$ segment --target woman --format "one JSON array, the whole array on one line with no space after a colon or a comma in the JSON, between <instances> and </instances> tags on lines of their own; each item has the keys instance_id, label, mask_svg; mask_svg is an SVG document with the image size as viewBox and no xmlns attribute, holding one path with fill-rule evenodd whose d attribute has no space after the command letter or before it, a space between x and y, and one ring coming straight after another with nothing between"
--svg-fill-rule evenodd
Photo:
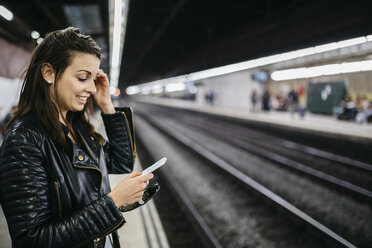
<instances>
[{"instance_id":1,"label":"woman","mask_svg":"<svg viewBox=\"0 0 372 248\"><path fill-rule=\"evenodd\" d=\"M2 207L8 223L13 247L119 247L118 237L115 231L126 222L118 208L123 205L138 202L141 198L147 182L152 178L153 174L143 175L137 171L132 172L111 191L109 187L108 173L127 173L132 171L135 153L135 146L130 112L128 108L118 111L114 109L109 92L109 82L106 74L100 69L101 51L91 37L81 34L78 29L69 28L51 33L35 48L25 78L17 110L10 122L0 152L0 198ZM92 96L101 111L109 141L105 143L103 138L95 131L88 119L88 111Z\"/></svg>"}]
</instances>

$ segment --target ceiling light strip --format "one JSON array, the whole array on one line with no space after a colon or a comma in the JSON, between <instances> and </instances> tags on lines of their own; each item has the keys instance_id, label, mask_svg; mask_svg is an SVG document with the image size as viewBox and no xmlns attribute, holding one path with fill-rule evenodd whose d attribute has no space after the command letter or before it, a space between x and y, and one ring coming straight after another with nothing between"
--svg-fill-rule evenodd
<instances>
[{"instance_id":1,"label":"ceiling light strip","mask_svg":"<svg viewBox=\"0 0 372 248\"><path fill-rule=\"evenodd\" d=\"M0 5L0 15L8 21L12 21L14 16L13 17L13 13L2 5Z\"/></svg>"},{"instance_id":2,"label":"ceiling light strip","mask_svg":"<svg viewBox=\"0 0 372 248\"><path fill-rule=\"evenodd\" d=\"M123 0L115 0L114 7L114 17L113 38L113 42L111 58L111 67L110 84L111 92L112 92L117 88L118 84L120 60L121 44L122 44L121 39L123 35L122 36L123 6Z\"/></svg>"},{"instance_id":3,"label":"ceiling light strip","mask_svg":"<svg viewBox=\"0 0 372 248\"><path fill-rule=\"evenodd\" d=\"M169 83L182 82L195 81L240 71L259 67L289 60L311 55L325 52L347 47L364 43L372 41L372 35L367 35L369 36L365 36L326 44L303 49L301 49L285 53L278 54L260 58L238 63L228 65L205 70L197 72L179 76L155 81L135 86L128 87L129 91L126 91L128 95L138 94L142 91L135 87L139 87L151 84L160 84L165 85ZM297 70L296 73L300 73Z\"/></svg>"},{"instance_id":4,"label":"ceiling light strip","mask_svg":"<svg viewBox=\"0 0 372 248\"><path fill-rule=\"evenodd\" d=\"M331 64L326 65L311 67L299 68L283 70L275 71L271 75L272 80L277 81L289 80L305 78L311 78L315 77L333 75L349 73L368 71L372 71L372 60L366 60L368 61L347 62L349 63Z\"/></svg>"}]
</instances>

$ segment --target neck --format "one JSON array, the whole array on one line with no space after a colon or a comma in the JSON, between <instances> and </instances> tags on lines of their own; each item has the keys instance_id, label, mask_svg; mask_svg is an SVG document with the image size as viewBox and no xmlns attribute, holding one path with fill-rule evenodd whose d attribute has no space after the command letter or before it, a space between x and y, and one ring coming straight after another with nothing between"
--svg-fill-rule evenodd
<instances>
[{"instance_id":1,"label":"neck","mask_svg":"<svg viewBox=\"0 0 372 248\"><path fill-rule=\"evenodd\" d=\"M67 113L67 110L65 113L65 111L61 113L59 113L59 121L66 126L67 126L67 123L65 122Z\"/></svg>"}]
</instances>

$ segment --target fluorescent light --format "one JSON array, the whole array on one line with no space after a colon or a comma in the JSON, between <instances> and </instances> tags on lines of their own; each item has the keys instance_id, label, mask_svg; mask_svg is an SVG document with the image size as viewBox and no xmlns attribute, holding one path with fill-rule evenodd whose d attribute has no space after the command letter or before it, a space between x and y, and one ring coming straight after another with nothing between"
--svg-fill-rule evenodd
<instances>
[{"instance_id":1,"label":"fluorescent light","mask_svg":"<svg viewBox=\"0 0 372 248\"><path fill-rule=\"evenodd\" d=\"M301 50L296 50L297 56L298 57L302 57L315 54L316 52L315 47L309 47L311 48L299 49Z\"/></svg>"},{"instance_id":2,"label":"fluorescent light","mask_svg":"<svg viewBox=\"0 0 372 248\"><path fill-rule=\"evenodd\" d=\"M118 67L120 61L119 60L120 43L121 35L122 14L122 0L115 0L114 20L113 36L113 40L112 59L112 67Z\"/></svg>"},{"instance_id":3,"label":"fluorescent light","mask_svg":"<svg viewBox=\"0 0 372 248\"><path fill-rule=\"evenodd\" d=\"M147 95L151 93L151 86L150 85L146 85L142 87L141 86L140 92L145 95Z\"/></svg>"},{"instance_id":4,"label":"fluorescent light","mask_svg":"<svg viewBox=\"0 0 372 248\"><path fill-rule=\"evenodd\" d=\"M337 42L333 42L333 43L324 44L324 45L315 46L314 49L314 54L316 53L320 53L328 51L335 50L339 48Z\"/></svg>"},{"instance_id":5,"label":"fluorescent light","mask_svg":"<svg viewBox=\"0 0 372 248\"><path fill-rule=\"evenodd\" d=\"M321 74L319 75L332 75L339 74L340 72L339 68L339 64L328 64L330 65L326 65L322 66L323 70Z\"/></svg>"},{"instance_id":6,"label":"fluorescent light","mask_svg":"<svg viewBox=\"0 0 372 248\"><path fill-rule=\"evenodd\" d=\"M340 73L348 73L359 72L360 70L360 61L356 62L346 63L343 63L339 65L339 69Z\"/></svg>"},{"instance_id":7,"label":"fluorescent light","mask_svg":"<svg viewBox=\"0 0 372 248\"><path fill-rule=\"evenodd\" d=\"M283 70L276 71L271 74L271 78L275 81L291 80L295 79L304 78L309 78L321 76L341 74L357 72L364 71L372 71L372 60L367 60L369 61L364 61L350 62L338 64L331 64L319 66L303 68L299 68Z\"/></svg>"},{"instance_id":8,"label":"fluorescent light","mask_svg":"<svg viewBox=\"0 0 372 248\"><path fill-rule=\"evenodd\" d=\"M169 92L182 91L186 89L186 85L183 83L170 83L172 84L167 84L165 87L166 92Z\"/></svg>"},{"instance_id":9,"label":"fluorescent light","mask_svg":"<svg viewBox=\"0 0 372 248\"><path fill-rule=\"evenodd\" d=\"M163 86L160 84L156 84L152 86L151 91L152 93L157 94L162 92L163 90Z\"/></svg>"},{"instance_id":10,"label":"fluorescent light","mask_svg":"<svg viewBox=\"0 0 372 248\"><path fill-rule=\"evenodd\" d=\"M339 48L348 47L346 46L351 46L367 42L367 38L365 37L358 37L360 38L355 38L342 41L338 42L338 44Z\"/></svg>"},{"instance_id":11,"label":"fluorescent light","mask_svg":"<svg viewBox=\"0 0 372 248\"><path fill-rule=\"evenodd\" d=\"M2 5L0 5L0 15L4 18L9 21L12 21L14 16L13 17L13 13Z\"/></svg>"},{"instance_id":12,"label":"fluorescent light","mask_svg":"<svg viewBox=\"0 0 372 248\"><path fill-rule=\"evenodd\" d=\"M122 22L123 18L122 14L123 10L123 0L115 0L114 7L114 17L113 38L113 42L111 58L111 70L110 85L115 88L118 86L119 70L120 61L121 49L122 27Z\"/></svg>"},{"instance_id":13,"label":"fluorescent light","mask_svg":"<svg viewBox=\"0 0 372 248\"><path fill-rule=\"evenodd\" d=\"M138 86L131 86L127 88L126 91L127 94L130 95L138 94L140 91L140 87Z\"/></svg>"},{"instance_id":14,"label":"fluorescent light","mask_svg":"<svg viewBox=\"0 0 372 248\"><path fill-rule=\"evenodd\" d=\"M34 31L31 32L31 37L34 39L38 39L40 36L39 32L34 30Z\"/></svg>"},{"instance_id":15,"label":"fluorescent light","mask_svg":"<svg viewBox=\"0 0 372 248\"><path fill-rule=\"evenodd\" d=\"M372 60L368 60L370 61L362 61L360 64L360 70L363 71L372 71Z\"/></svg>"}]
</instances>

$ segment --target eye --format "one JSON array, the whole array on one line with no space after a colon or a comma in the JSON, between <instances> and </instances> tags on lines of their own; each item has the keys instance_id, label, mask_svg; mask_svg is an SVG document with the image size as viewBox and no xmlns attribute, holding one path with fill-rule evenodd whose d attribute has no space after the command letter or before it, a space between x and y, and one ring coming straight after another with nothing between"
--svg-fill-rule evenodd
<instances>
[{"instance_id":1,"label":"eye","mask_svg":"<svg viewBox=\"0 0 372 248\"><path fill-rule=\"evenodd\" d=\"M87 80L87 78L78 78L79 81L83 82Z\"/></svg>"}]
</instances>

